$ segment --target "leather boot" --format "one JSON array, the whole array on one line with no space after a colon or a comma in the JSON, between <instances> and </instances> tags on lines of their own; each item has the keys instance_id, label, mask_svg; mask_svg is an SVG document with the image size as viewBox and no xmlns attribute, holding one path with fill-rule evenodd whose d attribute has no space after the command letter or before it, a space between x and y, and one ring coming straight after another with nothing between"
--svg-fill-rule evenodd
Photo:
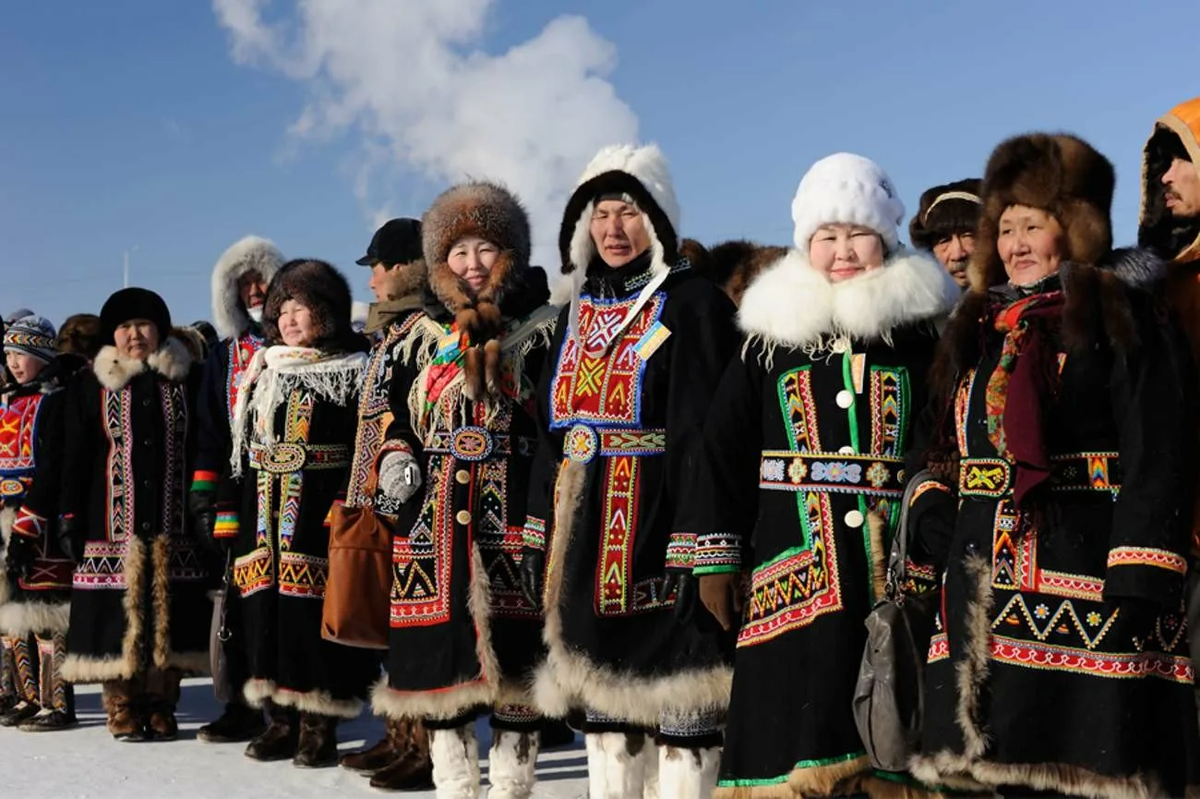
<instances>
[{"instance_id":1,"label":"leather boot","mask_svg":"<svg viewBox=\"0 0 1200 799\"><path fill-rule=\"evenodd\" d=\"M1 636L0 641L0 716L7 714L19 703L20 697L16 682L16 670L14 656L14 639L9 636Z\"/></svg>"},{"instance_id":2,"label":"leather boot","mask_svg":"<svg viewBox=\"0 0 1200 799\"><path fill-rule=\"evenodd\" d=\"M138 682L131 680L111 680L103 683L102 697L107 716L107 729L117 741L138 742L145 740L145 721L141 698L138 694Z\"/></svg>"},{"instance_id":3,"label":"leather boot","mask_svg":"<svg viewBox=\"0 0 1200 799\"><path fill-rule=\"evenodd\" d=\"M298 742L293 762L295 766L305 768L319 768L337 765L337 732L338 718L304 711L300 716L300 729Z\"/></svg>"},{"instance_id":4,"label":"leather boot","mask_svg":"<svg viewBox=\"0 0 1200 799\"><path fill-rule=\"evenodd\" d=\"M199 728L197 732L197 739L209 743L228 743L248 741L263 733L267 726L261 710L250 707L241 701L227 703L223 714L216 720Z\"/></svg>"},{"instance_id":5,"label":"leather boot","mask_svg":"<svg viewBox=\"0 0 1200 799\"><path fill-rule=\"evenodd\" d=\"M150 740L167 741L174 740L178 735L178 726L175 714L180 696L181 671L177 669L156 670L148 676L147 687L147 703L148 707L147 736Z\"/></svg>"},{"instance_id":6,"label":"leather boot","mask_svg":"<svg viewBox=\"0 0 1200 799\"><path fill-rule=\"evenodd\" d=\"M15 671L15 682L19 701L7 712L0 717L0 726L15 727L36 715L41 709L37 687L38 683L38 653L33 636L11 638Z\"/></svg>"},{"instance_id":7,"label":"leather boot","mask_svg":"<svg viewBox=\"0 0 1200 799\"><path fill-rule=\"evenodd\" d=\"M39 635L36 639L39 652L39 688L41 709L38 714L18 725L18 729L27 732L53 731L74 727L76 722L73 687L62 679L61 667L66 655L65 636L62 632L44 636Z\"/></svg>"},{"instance_id":8,"label":"leather boot","mask_svg":"<svg viewBox=\"0 0 1200 799\"><path fill-rule=\"evenodd\" d=\"M406 719L399 720L388 718L385 724L385 736L374 746L364 750L346 755L340 758L339 765L351 771L372 775L400 759L406 751L410 722Z\"/></svg>"},{"instance_id":9,"label":"leather boot","mask_svg":"<svg viewBox=\"0 0 1200 799\"><path fill-rule=\"evenodd\" d=\"M299 713L294 709L281 706L268 700L266 704L268 725L264 732L250 741L245 751L246 757L265 762L288 759L295 755L299 736Z\"/></svg>"},{"instance_id":10,"label":"leather boot","mask_svg":"<svg viewBox=\"0 0 1200 799\"><path fill-rule=\"evenodd\" d=\"M398 759L374 775L370 781L371 787L384 790L411 791L428 790L434 786L429 733L420 719L406 720L407 728L404 750Z\"/></svg>"}]
</instances>

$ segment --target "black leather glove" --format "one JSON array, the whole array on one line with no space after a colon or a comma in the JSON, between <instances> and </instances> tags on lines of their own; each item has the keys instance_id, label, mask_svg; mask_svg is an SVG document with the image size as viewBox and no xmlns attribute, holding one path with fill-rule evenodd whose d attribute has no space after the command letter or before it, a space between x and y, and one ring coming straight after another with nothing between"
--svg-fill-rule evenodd
<instances>
[{"instance_id":1,"label":"black leather glove","mask_svg":"<svg viewBox=\"0 0 1200 799\"><path fill-rule=\"evenodd\" d=\"M521 589L527 601L535 608L540 608L542 604L542 593L545 569L545 553L537 549L525 549L522 554L520 570Z\"/></svg>"},{"instance_id":2,"label":"black leather glove","mask_svg":"<svg viewBox=\"0 0 1200 799\"><path fill-rule=\"evenodd\" d=\"M14 533L10 538L5 554L5 566L10 575L21 578L27 578L37 553L37 542L33 539Z\"/></svg>"},{"instance_id":3,"label":"black leather glove","mask_svg":"<svg viewBox=\"0 0 1200 799\"><path fill-rule=\"evenodd\" d=\"M690 572L668 571L663 588L665 597L675 592L674 611L677 619L683 622L689 621L694 613L698 592L697 578Z\"/></svg>"},{"instance_id":4,"label":"black leather glove","mask_svg":"<svg viewBox=\"0 0 1200 799\"><path fill-rule=\"evenodd\" d=\"M193 535L197 541L211 550L220 553L225 549L224 542L217 540L214 536L216 519L215 496L211 491L194 491L189 494L188 502Z\"/></svg>"},{"instance_id":5,"label":"black leather glove","mask_svg":"<svg viewBox=\"0 0 1200 799\"><path fill-rule=\"evenodd\" d=\"M75 563L79 563L82 558L84 530L82 526L77 523L74 517L60 517L56 525L56 538L59 548L66 557Z\"/></svg>"}]
</instances>

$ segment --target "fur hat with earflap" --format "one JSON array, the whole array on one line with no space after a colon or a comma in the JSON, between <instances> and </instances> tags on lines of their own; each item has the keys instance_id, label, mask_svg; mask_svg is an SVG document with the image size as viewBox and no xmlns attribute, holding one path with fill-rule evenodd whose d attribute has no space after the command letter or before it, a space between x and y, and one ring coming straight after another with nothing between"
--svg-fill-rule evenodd
<instances>
[{"instance_id":1,"label":"fur hat with earflap","mask_svg":"<svg viewBox=\"0 0 1200 799\"><path fill-rule=\"evenodd\" d=\"M421 225L425 263L428 271L429 289L438 304L453 317L460 331L466 334L468 346L463 357L466 393L471 400L483 399L488 387L498 385L502 336L506 321L522 317L545 303L549 295L544 272L530 267L531 231L527 214L517 197L505 188L491 182L469 182L452 187L436 198L424 215ZM498 257L488 273L487 282L476 291L452 271L447 260L456 241L473 236L488 241L499 249Z\"/></svg>"},{"instance_id":2,"label":"fur hat with earflap","mask_svg":"<svg viewBox=\"0 0 1200 799\"><path fill-rule=\"evenodd\" d=\"M265 283L269 283L284 262L281 252L271 241L257 236L246 236L228 248L221 256L213 268L211 280L213 324L221 338L235 338L250 330L255 321L239 296L238 283L241 277L256 271Z\"/></svg>"},{"instance_id":3,"label":"fur hat with earflap","mask_svg":"<svg viewBox=\"0 0 1200 799\"><path fill-rule=\"evenodd\" d=\"M365 339L352 330L352 294L347 280L335 267L326 262L313 259L297 259L284 264L272 280L268 289L263 321L264 333L272 343L282 343L278 323L283 304L289 300L294 300L308 309L315 329L315 339L309 346L315 349L335 351L359 351L365 348Z\"/></svg>"}]
</instances>

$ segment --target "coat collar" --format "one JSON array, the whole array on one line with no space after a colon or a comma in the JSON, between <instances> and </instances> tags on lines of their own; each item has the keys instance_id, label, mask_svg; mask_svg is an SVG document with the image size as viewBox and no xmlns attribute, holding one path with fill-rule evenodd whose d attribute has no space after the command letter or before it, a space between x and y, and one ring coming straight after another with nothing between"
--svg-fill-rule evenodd
<instances>
[{"instance_id":1,"label":"coat collar","mask_svg":"<svg viewBox=\"0 0 1200 799\"><path fill-rule=\"evenodd\" d=\"M793 248L788 253L758 276L746 291L738 315L739 326L750 338L762 338L767 344L803 348L812 348L839 338L870 340L888 336L896 327L949 313L962 292L936 260L925 254L903 250L891 256L882 268L847 282L832 284L808 262L806 255Z\"/></svg>"},{"instance_id":2,"label":"coat collar","mask_svg":"<svg viewBox=\"0 0 1200 799\"><path fill-rule=\"evenodd\" d=\"M169 336L161 346L144 361L121 356L114 345L107 345L101 349L94 361L93 370L101 385L112 391L120 391L135 377L148 369L156 372L172 382L179 382L186 378L193 363L192 357L185 344L174 336Z\"/></svg>"}]
</instances>

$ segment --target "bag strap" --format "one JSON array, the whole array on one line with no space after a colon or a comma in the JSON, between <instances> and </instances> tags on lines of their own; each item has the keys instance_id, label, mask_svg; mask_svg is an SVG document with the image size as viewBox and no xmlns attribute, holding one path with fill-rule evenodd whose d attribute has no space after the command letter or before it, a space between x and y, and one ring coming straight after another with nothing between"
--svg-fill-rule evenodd
<instances>
[{"instance_id":1,"label":"bag strap","mask_svg":"<svg viewBox=\"0 0 1200 799\"><path fill-rule=\"evenodd\" d=\"M221 642L226 642L230 639L232 634L227 625L226 620L229 598L229 592L231 588L234 561L232 547L226 554L226 563L222 581L223 583L223 590L225 595L221 607L218 631L217 636Z\"/></svg>"},{"instance_id":2,"label":"bag strap","mask_svg":"<svg viewBox=\"0 0 1200 799\"><path fill-rule=\"evenodd\" d=\"M899 596L900 588L906 577L906 566L908 543L908 524L910 508L916 489L925 481L934 479L933 473L927 469L923 469L911 477L906 485L901 501L901 506L898 524L891 546L887 567L885 596L890 600L894 600Z\"/></svg>"}]
</instances>

